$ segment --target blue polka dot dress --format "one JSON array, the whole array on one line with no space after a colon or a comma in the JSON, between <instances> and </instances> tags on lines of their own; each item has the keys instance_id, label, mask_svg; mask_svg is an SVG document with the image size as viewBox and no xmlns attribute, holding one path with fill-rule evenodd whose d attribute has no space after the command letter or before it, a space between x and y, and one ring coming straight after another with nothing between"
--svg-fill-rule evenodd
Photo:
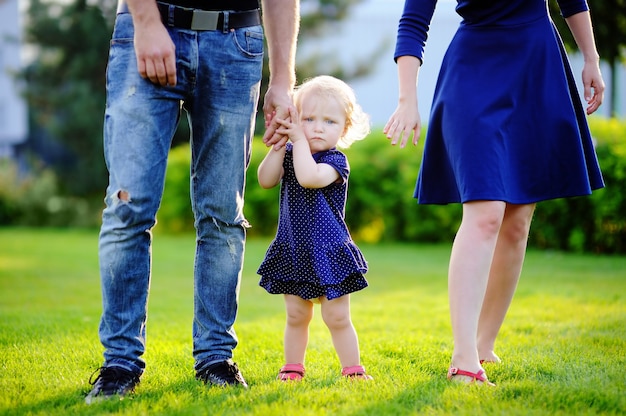
<instances>
[{"instance_id":1,"label":"blue polka dot dress","mask_svg":"<svg viewBox=\"0 0 626 416\"><path fill-rule=\"evenodd\" d=\"M276 236L268 248L265 258L257 271L261 278L259 285L272 294L292 294L308 300L325 296L330 300L365 288L368 284L363 275L367 272L367 263L361 252L352 239L345 223L345 206L347 194L349 166L346 156L340 151L333 149L313 154L314 161L327 164L335 168L340 176L340 180L324 188L314 189L303 188L297 181L293 165L292 144L288 143L283 164L284 170L280 193L279 222Z\"/></svg>"}]
</instances>

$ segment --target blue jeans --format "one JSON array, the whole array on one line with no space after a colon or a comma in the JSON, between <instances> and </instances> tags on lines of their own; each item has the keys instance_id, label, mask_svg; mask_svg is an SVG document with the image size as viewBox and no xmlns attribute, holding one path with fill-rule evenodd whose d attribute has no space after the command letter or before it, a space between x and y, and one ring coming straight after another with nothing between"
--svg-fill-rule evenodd
<instances>
[{"instance_id":1,"label":"blue jeans","mask_svg":"<svg viewBox=\"0 0 626 416\"><path fill-rule=\"evenodd\" d=\"M133 27L131 14L118 14L111 43L107 75L107 100L104 129L104 147L109 176L99 242L99 251L103 306L99 335L104 348L104 366L117 366L141 374L146 366L141 357L145 350L148 294L151 274L151 233L162 198L168 153L183 107L188 113L191 129L191 197L197 238L194 271L193 353L198 370L210 363L230 358L238 342L233 327L237 311L247 223L243 214L243 196L261 77L263 49L263 33L261 25L228 31L194 31L175 28L168 29L176 47L177 63L177 86L163 88L139 76L133 42Z\"/></svg>"}]
</instances>

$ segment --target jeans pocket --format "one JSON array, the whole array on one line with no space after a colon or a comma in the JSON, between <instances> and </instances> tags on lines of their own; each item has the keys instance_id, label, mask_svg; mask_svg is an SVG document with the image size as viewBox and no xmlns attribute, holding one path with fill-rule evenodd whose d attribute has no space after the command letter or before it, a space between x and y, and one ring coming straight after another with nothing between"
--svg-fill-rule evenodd
<instances>
[{"instance_id":1,"label":"jeans pocket","mask_svg":"<svg viewBox=\"0 0 626 416\"><path fill-rule=\"evenodd\" d=\"M247 57L257 57L263 55L264 49L264 34L261 26L253 26L251 27L237 29L231 32L233 41L240 52Z\"/></svg>"},{"instance_id":2,"label":"jeans pocket","mask_svg":"<svg viewBox=\"0 0 626 416\"><path fill-rule=\"evenodd\" d=\"M134 37L134 29L132 19L130 13L117 14L116 18L113 33L111 39L111 44L121 42L132 42Z\"/></svg>"}]
</instances>

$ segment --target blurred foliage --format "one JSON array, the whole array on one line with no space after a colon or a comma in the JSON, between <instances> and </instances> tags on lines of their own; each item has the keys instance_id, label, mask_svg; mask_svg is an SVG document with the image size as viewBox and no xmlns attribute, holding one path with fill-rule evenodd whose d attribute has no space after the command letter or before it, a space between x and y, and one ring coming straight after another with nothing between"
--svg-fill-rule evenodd
<instances>
[{"instance_id":1,"label":"blurred foliage","mask_svg":"<svg viewBox=\"0 0 626 416\"><path fill-rule=\"evenodd\" d=\"M626 122L615 119L604 119L592 117L589 121L591 130L597 142L596 149L606 187L593 192L592 196L546 201L538 204L533 225L531 229L530 243L538 247L580 252L615 253L626 253L626 172Z\"/></svg>"},{"instance_id":2,"label":"blurred foliage","mask_svg":"<svg viewBox=\"0 0 626 416\"><path fill-rule=\"evenodd\" d=\"M40 227L91 227L99 222L102 203L94 198L89 199L73 196L66 196L61 193L58 178L52 170L40 167L25 174L19 172L17 164L8 159L0 159L0 225Z\"/></svg>"},{"instance_id":3,"label":"blurred foliage","mask_svg":"<svg viewBox=\"0 0 626 416\"><path fill-rule=\"evenodd\" d=\"M421 158L421 146L399 149L390 145L381 131L375 131L366 139L345 150L351 167L346 214L346 220L354 238L366 242L393 241L430 242L451 242L461 220L461 205L418 205L412 195ZM538 204L530 233L529 246L537 248L581 252L626 254L626 141L626 121L591 117L590 126L597 143L596 149L607 187L596 191L590 196L545 201ZM75 226L98 226L102 203L101 198L83 199L75 197L65 197L59 193L58 182L52 170L42 169L26 176L18 174L15 164L5 161L0 164L0 225ZM168 163L163 203L158 213L157 233L192 232L194 221L190 203L189 186L190 149L188 145L181 145L171 151ZM245 214L252 226L249 230L250 236L273 236L277 227L279 187L268 190L262 189L257 183L257 168L268 150L256 137L249 167L246 187Z\"/></svg>"},{"instance_id":4,"label":"blurred foliage","mask_svg":"<svg viewBox=\"0 0 626 416\"><path fill-rule=\"evenodd\" d=\"M79 0L69 3L46 2L41 0L30 0L26 21L25 41L36 48L36 58L24 71L22 76L26 81L25 95L29 109L31 124L30 131L44 136L44 140L54 141L63 150L64 156L61 160L53 161L49 164L58 177L61 192L70 195L85 195L105 189L107 176L102 154L102 131L105 94L105 72L111 27L102 10L113 13L115 2L111 0L102 1L97 4L88 4L86 0ZM31 138L31 142L41 141L41 138ZM49 155L40 155L44 161Z\"/></svg>"},{"instance_id":5,"label":"blurred foliage","mask_svg":"<svg viewBox=\"0 0 626 416\"><path fill-rule=\"evenodd\" d=\"M34 155L25 156L29 167L26 172L7 160L0 163L0 224L29 225L98 226L102 204L102 195L107 182L102 150L102 128L105 94L105 69L116 4L115 0L86 1L76 0L68 2L31 0L26 21L26 41L37 49L36 58L22 75L28 81L26 93L34 132L44 131L45 140L58 142L70 155L60 163L44 164ZM346 217L355 239L372 242L396 240L401 241L447 242L453 238L460 221L461 208L459 204L447 206L417 205L412 195L421 157L421 146L401 151L391 146L380 132L376 132L346 151L352 168ZM626 177L626 124L622 121L591 118L590 122L607 187L588 197L549 201L538 204L529 245L542 248L609 253L626 253L625 195L623 189ZM194 229L189 199L189 170L188 125L182 122L174 142L184 144L172 150L168 165L164 201L159 214L158 232L183 232ZM278 189L264 190L257 185L256 170L267 150L257 138L253 150L247 185L245 212L252 225L250 235L273 235L278 213ZM589 0L596 26L597 44L604 59L622 60L624 41L625 0L600 1ZM300 44L313 40L347 17L351 7L364 0L303 0ZM323 72L348 80L365 74L371 70L372 55L344 69L333 57L334 50L326 54L298 57L298 81ZM560 31L571 49L573 41L567 29ZM263 88L267 85L268 72L265 68ZM555 17L557 25L564 25L563 18Z\"/></svg>"},{"instance_id":6,"label":"blurred foliage","mask_svg":"<svg viewBox=\"0 0 626 416\"><path fill-rule=\"evenodd\" d=\"M421 146L402 150L391 146L380 131L375 131L366 140L356 143L345 151L350 162L351 170L346 211L346 220L355 239L368 242L391 241L451 242L461 222L461 205L418 205L412 195L421 158ZM593 192L592 196L545 201L538 204L529 239L529 245L536 248L583 252L626 254L626 193L624 187L626 178L626 121L591 117L590 125L597 143L597 152L607 188ZM193 218L189 202L189 149L184 145L172 151L169 164L163 204L159 212L158 232L193 231ZM247 181L245 213L252 226L249 235L272 236L277 228L279 186L266 191L258 185L256 171L267 150L258 138L254 145Z\"/></svg>"}]
</instances>

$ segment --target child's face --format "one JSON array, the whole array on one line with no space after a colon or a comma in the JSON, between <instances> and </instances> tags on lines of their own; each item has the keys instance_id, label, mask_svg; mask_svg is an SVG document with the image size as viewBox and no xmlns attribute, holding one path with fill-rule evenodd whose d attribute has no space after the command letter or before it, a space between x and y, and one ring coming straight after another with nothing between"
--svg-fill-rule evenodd
<instances>
[{"instance_id":1,"label":"child's face","mask_svg":"<svg viewBox=\"0 0 626 416\"><path fill-rule=\"evenodd\" d=\"M311 149L312 153L328 150L335 147L345 131L346 120L344 107L334 98L322 96L312 93L308 93L302 97L301 104L301 108L299 113L300 119L300 124Z\"/></svg>"}]
</instances>

